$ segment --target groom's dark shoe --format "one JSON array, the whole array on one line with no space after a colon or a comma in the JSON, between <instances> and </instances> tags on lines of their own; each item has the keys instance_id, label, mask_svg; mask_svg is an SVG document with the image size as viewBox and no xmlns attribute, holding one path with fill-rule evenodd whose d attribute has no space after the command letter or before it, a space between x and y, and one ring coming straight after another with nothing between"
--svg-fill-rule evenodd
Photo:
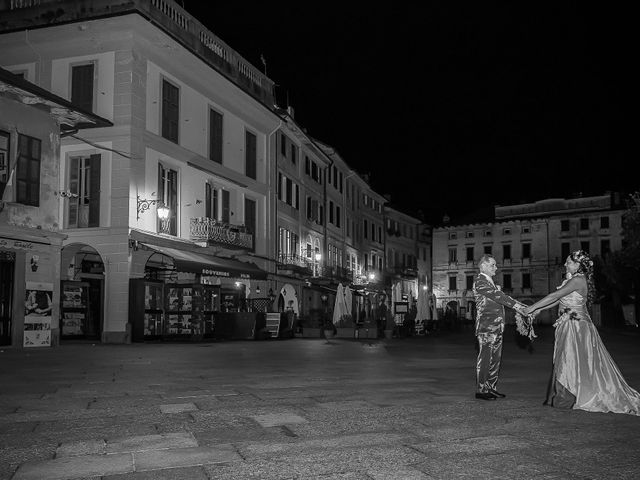
<instances>
[{"instance_id":1,"label":"groom's dark shoe","mask_svg":"<svg viewBox=\"0 0 640 480\"><path fill-rule=\"evenodd\" d=\"M497 397L491 393L489 392L477 392L475 395L476 400L477 399L490 400L496 400Z\"/></svg>"},{"instance_id":2,"label":"groom's dark shoe","mask_svg":"<svg viewBox=\"0 0 640 480\"><path fill-rule=\"evenodd\" d=\"M490 393L496 397L499 398L505 398L506 396L506 395L499 392L495 390L490 389L489 392Z\"/></svg>"}]
</instances>

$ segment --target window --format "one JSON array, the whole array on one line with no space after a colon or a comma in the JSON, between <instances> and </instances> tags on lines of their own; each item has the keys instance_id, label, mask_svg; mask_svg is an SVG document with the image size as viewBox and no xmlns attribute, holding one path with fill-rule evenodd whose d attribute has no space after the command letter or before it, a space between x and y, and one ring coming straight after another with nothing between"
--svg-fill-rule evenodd
<instances>
[{"instance_id":1,"label":"window","mask_svg":"<svg viewBox=\"0 0 640 480\"><path fill-rule=\"evenodd\" d=\"M512 278L511 274L507 273L503 274L503 289L506 291L512 290Z\"/></svg>"},{"instance_id":2,"label":"window","mask_svg":"<svg viewBox=\"0 0 640 480\"><path fill-rule=\"evenodd\" d=\"M18 140L18 156L16 172L16 202L26 205L39 206L40 167L41 145L41 141L35 138L20 134Z\"/></svg>"},{"instance_id":3,"label":"window","mask_svg":"<svg viewBox=\"0 0 640 480\"><path fill-rule=\"evenodd\" d=\"M474 258L474 247L470 246L472 247L466 247L466 261L469 262L473 262Z\"/></svg>"},{"instance_id":4,"label":"window","mask_svg":"<svg viewBox=\"0 0 640 480\"><path fill-rule=\"evenodd\" d=\"M602 257L606 257L610 252L610 240L608 239L605 239L601 240L601 255Z\"/></svg>"},{"instance_id":5,"label":"window","mask_svg":"<svg viewBox=\"0 0 640 480\"><path fill-rule=\"evenodd\" d=\"M492 253L492 246L490 245L484 245L484 254L491 255Z\"/></svg>"},{"instance_id":6,"label":"window","mask_svg":"<svg viewBox=\"0 0 640 480\"><path fill-rule=\"evenodd\" d=\"M333 201L330 200L328 210L329 218L328 220L330 224L334 224L334 205Z\"/></svg>"},{"instance_id":7,"label":"window","mask_svg":"<svg viewBox=\"0 0 640 480\"><path fill-rule=\"evenodd\" d=\"M371 240L374 241L375 241L375 227L374 223L371 223Z\"/></svg>"},{"instance_id":8,"label":"window","mask_svg":"<svg viewBox=\"0 0 640 480\"><path fill-rule=\"evenodd\" d=\"M244 224L247 230L247 232L253 235L253 241L255 246L255 237L257 229L257 218L256 201L252 199L245 197L244 206Z\"/></svg>"},{"instance_id":9,"label":"window","mask_svg":"<svg viewBox=\"0 0 640 480\"><path fill-rule=\"evenodd\" d=\"M457 238L457 233L455 232L450 232L449 235L449 239L452 240L458 239Z\"/></svg>"},{"instance_id":10,"label":"window","mask_svg":"<svg viewBox=\"0 0 640 480\"><path fill-rule=\"evenodd\" d=\"M531 244L529 243L523 243L522 246L522 258L525 259L530 259L531 257Z\"/></svg>"},{"instance_id":11,"label":"window","mask_svg":"<svg viewBox=\"0 0 640 480\"><path fill-rule=\"evenodd\" d=\"M472 275L466 275L466 290L473 290L474 276Z\"/></svg>"},{"instance_id":12,"label":"window","mask_svg":"<svg viewBox=\"0 0 640 480\"><path fill-rule=\"evenodd\" d=\"M341 208L340 206L336 206L336 224L335 222L336 227L340 228L341 226Z\"/></svg>"},{"instance_id":13,"label":"window","mask_svg":"<svg viewBox=\"0 0 640 480\"><path fill-rule=\"evenodd\" d=\"M245 166L246 176L253 179L257 179L256 165L257 161L256 144L256 135L250 132L246 131L245 134Z\"/></svg>"},{"instance_id":14,"label":"window","mask_svg":"<svg viewBox=\"0 0 640 480\"><path fill-rule=\"evenodd\" d=\"M68 178L68 190L74 195L66 199L67 209L66 228L77 228L98 227L100 216L100 180L101 154L82 157L72 157L69 159Z\"/></svg>"},{"instance_id":15,"label":"window","mask_svg":"<svg viewBox=\"0 0 640 480\"><path fill-rule=\"evenodd\" d=\"M299 186L290 179L281 173L279 173L278 190L278 198L282 201L286 203L296 209L300 208L299 207Z\"/></svg>"},{"instance_id":16,"label":"window","mask_svg":"<svg viewBox=\"0 0 640 480\"><path fill-rule=\"evenodd\" d=\"M561 262L563 262L567 258L570 253L570 243L568 242L562 242L561 245Z\"/></svg>"},{"instance_id":17,"label":"window","mask_svg":"<svg viewBox=\"0 0 640 480\"><path fill-rule=\"evenodd\" d=\"M286 158L287 156L287 151L288 139L285 134L281 134L280 152L282 157Z\"/></svg>"},{"instance_id":18,"label":"window","mask_svg":"<svg viewBox=\"0 0 640 480\"><path fill-rule=\"evenodd\" d=\"M531 227L529 226L523 226L522 228L522 232L523 234L527 234L531 233Z\"/></svg>"},{"instance_id":19,"label":"window","mask_svg":"<svg viewBox=\"0 0 640 480\"><path fill-rule=\"evenodd\" d=\"M94 66L93 62L88 64L73 66L71 70L71 103L83 110L89 112L93 112L94 92Z\"/></svg>"},{"instance_id":20,"label":"window","mask_svg":"<svg viewBox=\"0 0 640 480\"><path fill-rule=\"evenodd\" d=\"M9 163L10 143L10 137L9 133L4 131L0 131L0 199L2 199L6 185L9 179L10 173Z\"/></svg>"},{"instance_id":21,"label":"window","mask_svg":"<svg viewBox=\"0 0 640 480\"><path fill-rule=\"evenodd\" d=\"M491 230L488 230L484 231L484 236L486 237L490 237L492 236L492 232Z\"/></svg>"},{"instance_id":22,"label":"window","mask_svg":"<svg viewBox=\"0 0 640 480\"><path fill-rule=\"evenodd\" d=\"M455 276L450 276L449 279L449 289L450 291L454 291L457 290L457 277Z\"/></svg>"},{"instance_id":23,"label":"window","mask_svg":"<svg viewBox=\"0 0 640 480\"><path fill-rule=\"evenodd\" d=\"M506 235L510 235L511 233L511 228L504 228L503 230L503 234Z\"/></svg>"},{"instance_id":24,"label":"window","mask_svg":"<svg viewBox=\"0 0 640 480\"><path fill-rule=\"evenodd\" d=\"M561 230L562 232L566 232L569 231L570 227L570 223L569 220L561 220Z\"/></svg>"},{"instance_id":25,"label":"window","mask_svg":"<svg viewBox=\"0 0 640 480\"><path fill-rule=\"evenodd\" d=\"M179 126L179 88L163 79L162 86L162 111L161 113L162 121L161 136L178 144Z\"/></svg>"},{"instance_id":26,"label":"window","mask_svg":"<svg viewBox=\"0 0 640 480\"><path fill-rule=\"evenodd\" d=\"M504 245L503 246L503 260L510 260L511 258L511 246L510 244L506 244Z\"/></svg>"},{"instance_id":27,"label":"window","mask_svg":"<svg viewBox=\"0 0 640 480\"><path fill-rule=\"evenodd\" d=\"M207 182L205 185L205 217L215 220L220 220L219 201L220 195L219 190L212 185L213 184Z\"/></svg>"},{"instance_id":28,"label":"window","mask_svg":"<svg viewBox=\"0 0 640 480\"><path fill-rule=\"evenodd\" d=\"M343 174L341 171L339 174L339 189L340 193L343 193Z\"/></svg>"},{"instance_id":29,"label":"window","mask_svg":"<svg viewBox=\"0 0 640 480\"><path fill-rule=\"evenodd\" d=\"M474 236L474 232L466 232L465 235L466 238L473 238Z\"/></svg>"},{"instance_id":30,"label":"window","mask_svg":"<svg viewBox=\"0 0 640 480\"><path fill-rule=\"evenodd\" d=\"M580 244L581 251L582 250L588 253L590 249L590 242L588 241L581 241Z\"/></svg>"},{"instance_id":31,"label":"window","mask_svg":"<svg viewBox=\"0 0 640 480\"><path fill-rule=\"evenodd\" d=\"M308 156L305 155L305 174L309 176L311 176L311 161Z\"/></svg>"},{"instance_id":32,"label":"window","mask_svg":"<svg viewBox=\"0 0 640 480\"><path fill-rule=\"evenodd\" d=\"M279 237L278 241L279 255L281 257L290 257L298 254L299 238L297 234L288 230L284 228L280 227L279 230Z\"/></svg>"},{"instance_id":33,"label":"window","mask_svg":"<svg viewBox=\"0 0 640 480\"><path fill-rule=\"evenodd\" d=\"M368 237L368 221L365 219L363 222L363 234L365 239L369 238Z\"/></svg>"},{"instance_id":34,"label":"window","mask_svg":"<svg viewBox=\"0 0 640 480\"><path fill-rule=\"evenodd\" d=\"M157 196L158 202L163 204L169 208L169 217L167 221L166 229L163 229L162 221L158 218L158 231L172 235L177 235L177 208L178 204L177 197L177 171L165 167L159 163L158 168L158 192Z\"/></svg>"},{"instance_id":35,"label":"window","mask_svg":"<svg viewBox=\"0 0 640 480\"><path fill-rule=\"evenodd\" d=\"M450 247L449 250L449 263L456 263L457 261L457 248L455 247Z\"/></svg>"},{"instance_id":36,"label":"window","mask_svg":"<svg viewBox=\"0 0 640 480\"><path fill-rule=\"evenodd\" d=\"M291 162L295 165L297 162L297 146L293 144L291 144Z\"/></svg>"},{"instance_id":37,"label":"window","mask_svg":"<svg viewBox=\"0 0 640 480\"><path fill-rule=\"evenodd\" d=\"M603 229L608 229L609 227L609 217L607 216L600 218L600 228Z\"/></svg>"},{"instance_id":38,"label":"window","mask_svg":"<svg viewBox=\"0 0 640 480\"><path fill-rule=\"evenodd\" d=\"M209 122L209 159L217 163L222 164L223 140L223 116L215 110L210 109Z\"/></svg>"},{"instance_id":39,"label":"window","mask_svg":"<svg viewBox=\"0 0 640 480\"><path fill-rule=\"evenodd\" d=\"M523 272L522 275L522 288L525 289L531 289L531 274L529 273Z\"/></svg>"},{"instance_id":40,"label":"window","mask_svg":"<svg viewBox=\"0 0 640 480\"><path fill-rule=\"evenodd\" d=\"M580 230L588 230L589 228L589 219L587 218L581 218L580 221Z\"/></svg>"}]
</instances>

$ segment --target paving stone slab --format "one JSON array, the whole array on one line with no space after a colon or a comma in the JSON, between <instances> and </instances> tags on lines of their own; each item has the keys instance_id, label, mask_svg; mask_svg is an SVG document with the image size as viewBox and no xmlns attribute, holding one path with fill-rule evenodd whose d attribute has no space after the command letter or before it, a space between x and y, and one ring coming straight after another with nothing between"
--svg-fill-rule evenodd
<instances>
[{"instance_id":1,"label":"paving stone slab","mask_svg":"<svg viewBox=\"0 0 640 480\"><path fill-rule=\"evenodd\" d=\"M218 445L213 447L199 447L153 451L137 452L133 454L136 468L136 471L153 470L157 470L166 468L185 467L210 464L241 461L242 459L231 445Z\"/></svg>"},{"instance_id":2,"label":"paving stone slab","mask_svg":"<svg viewBox=\"0 0 640 480\"><path fill-rule=\"evenodd\" d=\"M104 476L97 480L210 480L202 466L173 468L159 470L153 470L140 472L136 472L120 475L114 475Z\"/></svg>"},{"instance_id":3,"label":"paving stone slab","mask_svg":"<svg viewBox=\"0 0 640 480\"><path fill-rule=\"evenodd\" d=\"M88 455L58 458L50 460L22 463L11 480L65 480L130 472L134 470L132 454L117 454L115 455Z\"/></svg>"},{"instance_id":4,"label":"paving stone slab","mask_svg":"<svg viewBox=\"0 0 640 480\"><path fill-rule=\"evenodd\" d=\"M93 440L89 440L78 442L62 443L56 450L56 458L94 454L96 455L105 453L106 443L104 439L97 439Z\"/></svg>"},{"instance_id":5,"label":"paving stone slab","mask_svg":"<svg viewBox=\"0 0 640 480\"><path fill-rule=\"evenodd\" d=\"M106 453L116 453L135 452L181 448L194 447L198 446L197 442L192 434L185 432L176 432L172 433L168 433L153 435L127 437L110 440L105 444L105 449Z\"/></svg>"},{"instance_id":6,"label":"paving stone slab","mask_svg":"<svg viewBox=\"0 0 640 480\"><path fill-rule=\"evenodd\" d=\"M191 402L189 403L169 404L165 404L159 405L160 411L165 414L181 413L186 412L195 411L199 408L193 403Z\"/></svg>"},{"instance_id":7,"label":"paving stone slab","mask_svg":"<svg viewBox=\"0 0 640 480\"><path fill-rule=\"evenodd\" d=\"M304 418L298 415L291 413L274 413L270 414L250 416L263 427L271 427L275 426L297 424L302 423L306 423L309 421Z\"/></svg>"}]
</instances>

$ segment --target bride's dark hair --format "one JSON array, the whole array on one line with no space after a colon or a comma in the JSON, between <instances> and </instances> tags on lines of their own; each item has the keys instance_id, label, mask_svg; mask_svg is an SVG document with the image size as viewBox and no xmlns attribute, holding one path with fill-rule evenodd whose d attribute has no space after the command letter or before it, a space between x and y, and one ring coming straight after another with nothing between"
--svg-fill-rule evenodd
<instances>
[{"instance_id":1,"label":"bride's dark hair","mask_svg":"<svg viewBox=\"0 0 640 480\"><path fill-rule=\"evenodd\" d=\"M594 264L588 253L582 250L578 250L571 253L569 256L571 260L579 264L577 272L585 275L588 290L587 299L587 308L591 308L596 295L596 291L594 279Z\"/></svg>"}]
</instances>

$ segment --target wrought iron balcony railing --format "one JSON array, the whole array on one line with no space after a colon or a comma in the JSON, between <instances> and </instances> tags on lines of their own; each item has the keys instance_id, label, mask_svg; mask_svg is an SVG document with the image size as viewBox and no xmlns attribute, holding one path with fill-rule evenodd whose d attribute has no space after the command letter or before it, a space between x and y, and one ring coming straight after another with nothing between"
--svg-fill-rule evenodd
<instances>
[{"instance_id":1,"label":"wrought iron balcony railing","mask_svg":"<svg viewBox=\"0 0 640 480\"><path fill-rule=\"evenodd\" d=\"M289 254L279 253L277 260L277 267L282 270L288 269L292 269L292 268L306 271L310 274L314 269L314 265L310 258L294 254Z\"/></svg>"},{"instance_id":2,"label":"wrought iron balcony railing","mask_svg":"<svg viewBox=\"0 0 640 480\"><path fill-rule=\"evenodd\" d=\"M254 250L254 237L252 233L247 232L245 226L228 224L206 217L195 217L190 219L190 239L196 241L205 241L211 244L217 244L226 246L251 250Z\"/></svg>"}]
</instances>

